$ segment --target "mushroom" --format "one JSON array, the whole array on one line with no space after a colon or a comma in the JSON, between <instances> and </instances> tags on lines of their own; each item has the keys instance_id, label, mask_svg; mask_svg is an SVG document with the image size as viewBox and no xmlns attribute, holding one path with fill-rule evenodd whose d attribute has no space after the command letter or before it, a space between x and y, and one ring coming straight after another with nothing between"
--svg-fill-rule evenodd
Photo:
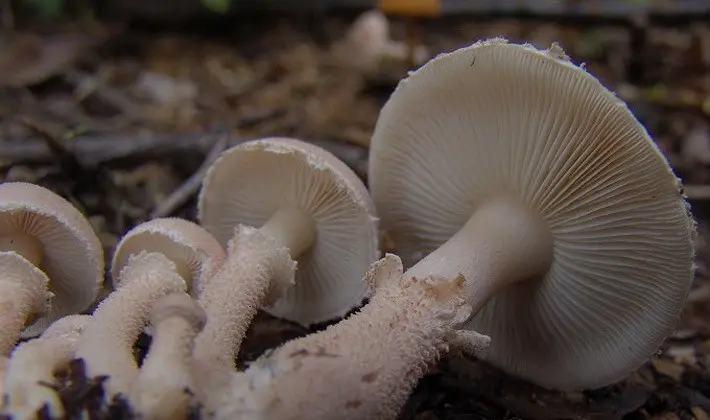
<instances>
[{"instance_id":1,"label":"mushroom","mask_svg":"<svg viewBox=\"0 0 710 420\"><path fill-rule=\"evenodd\" d=\"M191 396L195 392L192 378L191 363L194 338L204 326L206 319L205 311L186 293L173 293L160 298L153 307L151 315L151 322L155 330L149 351L140 369L138 379L129 394L133 409L140 418L162 420L187 418Z\"/></svg>"},{"instance_id":2,"label":"mushroom","mask_svg":"<svg viewBox=\"0 0 710 420\"><path fill-rule=\"evenodd\" d=\"M202 282L212 277L226 257L222 248L213 236L196 224L189 221L175 218L158 218L138 225L123 236L115 249L111 268L114 290L101 302L93 313L91 321L80 338L77 349L77 357L84 359L88 377L94 377L106 375L109 379L103 384L107 400L118 396L127 397L127 392L138 375L138 368L133 353L133 346L141 331L149 321L151 308L159 298L165 295L199 289Z\"/></svg>"},{"instance_id":3,"label":"mushroom","mask_svg":"<svg viewBox=\"0 0 710 420\"><path fill-rule=\"evenodd\" d=\"M234 358L251 321L260 307L271 314L306 326L340 317L359 304L367 294L367 286L360 281L368 267L379 255L377 222L375 209L365 185L350 168L324 149L295 139L281 138L268 138L244 143L225 151L207 172L198 202L200 223L224 246L228 246L228 260L201 293L198 301L208 314L206 326L196 339L195 356L197 363L216 372L228 373L234 366Z\"/></svg>"},{"instance_id":4,"label":"mushroom","mask_svg":"<svg viewBox=\"0 0 710 420\"><path fill-rule=\"evenodd\" d=\"M574 390L600 387L620 380L649 357L676 325L693 276L695 224L677 179L661 152L622 101L582 68L575 66L557 45L541 52L530 45L516 45L494 38L438 56L402 81L385 105L374 129L370 159L370 187L385 227L409 267L401 276L399 267L381 278L384 283L399 282L399 294L392 292L388 311L368 308L321 333L291 342L234 380L244 390L226 411L276 413L278 418L328 418L328 413L338 413L339 419L394 418L422 370L406 371L390 361L397 358L435 360L432 334L446 339L446 329L432 332L430 323L419 319L421 307L407 303L416 295L404 286L416 279L465 279L459 292L473 314L459 329L473 329L490 337L491 343L482 358L512 374L552 389ZM397 336L422 336L419 345L396 347L387 345ZM333 354L333 358L303 357L299 354ZM372 328L391 321L392 328Z\"/></svg>"},{"instance_id":5,"label":"mushroom","mask_svg":"<svg viewBox=\"0 0 710 420\"><path fill-rule=\"evenodd\" d=\"M0 354L8 355L18 338L36 336L54 321L66 315L78 313L85 310L95 301L104 277L104 259L102 246L91 226L79 210L66 200L50 190L37 185L20 182L8 182L0 184L0 267L4 273L0 280Z\"/></svg>"},{"instance_id":6,"label":"mushroom","mask_svg":"<svg viewBox=\"0 0 710 420\"><path fill-rule=\"evenodd\" d=\"M90 315L69 315L57 320L46 329L40 337L19 344L13 352L8 364L4 381L5 389L5 394L2 414L17 420L24 419L34 419L39 411L44 407L50 418L63 418L65 414L63 406L56 391L49 386L56 383L55 373L60 370L66 368L74 356L76 344L81 333L90 319Z\"/></svg>"},{"instance_id":7,"label":"mushroom","mask_svg":"<svg viewBox=\"0 0 710 420\"><path fill-rule=\"evenodd\" d=\"M409 55L409 49L405 42L395 41L390 37L390 26L387 16L379 10L373 9L365 12L357 17L345 35L344 39L334 44L333 49L334 57L353 68L366 73L373 73L377 71L385 60L397 61L405 61ZM414 61L418 64L423 63L429 54L426 48L417 45L414 50Z\"/></svg>"}]
</instances>

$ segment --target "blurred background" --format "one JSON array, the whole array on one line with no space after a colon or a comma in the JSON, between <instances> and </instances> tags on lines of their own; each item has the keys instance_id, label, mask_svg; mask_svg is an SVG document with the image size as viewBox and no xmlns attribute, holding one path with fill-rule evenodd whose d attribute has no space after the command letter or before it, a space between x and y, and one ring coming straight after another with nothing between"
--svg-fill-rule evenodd
<instances>
[{"instance_id":1,"label":"blurred background","mask_svg":"<svg viewBox=\"0 0 710 420\"><path fill-rule=\"evenodd\" d=\"M708 275L707 223L710 213L710 0L173 0L0 0L0 164L3 180L34 182L61 193L89 215L109 255L119 236L135 224L157 216L195 217L195 196L205 169L225 148L246 140L273 135L297 137L325 147L353 168L365 181L369 139L380 109L400 79L434 55L495 35L547 49L554 41L629 104L681 176L699 224L698 273L680 328L648 364L622 383L604 389L576 394L550 393L508 377L474 360L456 356L446 360L420 383L402 416L407 419L591 418L596 419L710 419L710 283ZM307 331L262 314L253 326L240 358L249 361L266 349Z\"/></svg>"}]
</instances>

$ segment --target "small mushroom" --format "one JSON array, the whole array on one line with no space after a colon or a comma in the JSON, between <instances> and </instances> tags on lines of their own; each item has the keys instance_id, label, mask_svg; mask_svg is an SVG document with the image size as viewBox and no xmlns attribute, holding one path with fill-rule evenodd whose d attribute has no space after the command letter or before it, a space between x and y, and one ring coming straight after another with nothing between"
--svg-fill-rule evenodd
<instances>
[{"instance_id":1,"label":"small mushroom","mask_svg":"<svg viewBox=\"0 0 710 420\"><path fill-rule=\"evenodd\" d=\"M207 173L199 199L199 217L201 224L229 249L227 261L205 289L198 300L209 316L204 330L196 339L195 359L221 364L221 368L233 368L236 353L250 323L258 308L262 307L271 314L306 326L342 316L360 303L367 293L367 286L360 280L368 267L378 256L378 236L375 210L365 186L351 169L324 149L295 139L271 138L244 143L224 152Z\"/></svg>"},{"instance_id":2,"label":"small mushroom","mask_svg":"<svg viewBox=\"0 0 710 420\"><path fill-rule=\"evenodd\" d=\"M66 368L74 356L77 340L90 319L90 315L69 315L57 320L46 329L40 337L19 344L13 352L8 364L4 381L5 395L2 413L16 420L36 418L38 411L44 407L51 418L63 418L65 414L63 406L56 391L51 386L56 384L55 373Z\"/></svg>"},{"instance_id":3,"label":"small mushroom","mask_svg":"<svg viewBox=\"0 0 710 420\"><path fill-rule=\"evenodd\" d=\"M379 70L382 63L389 60L403 63L409 57L409 51L407 43L391 39L389 22L387 16L379 10L373 9L363 13L355 20L343 39L333 45L334 57L352 68L371 74ZM428 51L423 46L417 46L414 51L414 59L417 65L424 62L428 55Z\"/></svg>"},{"instance_id":4,"label":"small mushroom","mask_svg":"<svg viewBox=\"0 0 710 420\"><path fill-rule=\"evenodd\" d=\"M55 193L41 186L20 182L0 183L0 268L4 274L0 278L0 354L6 355L20 337L28 338L39 334L54 321L66 315L78 313L86 309L95 301L104 277L104 259L102 246L90 224L77 208Z\"/></svg>"},{"instance_id":5,"label":"small mushroom","mask_svg":"<svg viewBox=\"0 0 710 420\"><path fill-rule=\"evenodd\" d=\"M695 226L678 179L655 144L624 103L587 72L573 64L557 45L543 51L493 38L437 57L402 81L383 108L374 130L370 155L369 185L386 229L409 267L404 273L398 265L379 276L379 291L360 312L320 333L294 341L234 379L244 390L227 411L275 415L278 419L324 419L338 412L338 419L395 418L427 362L437 360L437 336L461 347L462 334L452 339L426 299L417 300L416 288L406 286L424 278L436 282L463 276L462 288L449 288L471 307L472 318L458 328L475 330L490 337L490 347L481 357L515 375L549 388L571 390L600 387L621 379L647 359L676 325L693 276ZM382 305L378 293L388 296L388 309L367 308L374 303ZM411 363L411 370L390 362L401 357ZM404 346L391 346L390 342L418 336ZM295 357L299 354L333 355L327 357Z\"/></svg>"},{"instance_id":6,"label":"small mushroom","mask_svg":"<svg viewBox=\"0 0 710 420\"><path fill-rule=\"evenodd\" d=\"M98 306L92 315L92 319L79 340L76 356L84 359L88 377L94 377L106 375L109 379L103 384L107 400L119 396L126 397L129 389L138 375L138 368L133 353L133 346L140 333L149 321L151 308L159 298L168 294L184 292L200 287L201 283L212 276L223 262L225 257L223 249L210 234L199 226L186 220L171 218L159 218L138 225L125 234L116 247L111 268L114 290Z\"/></svg>"},{"instance_id":7,"label":"small mushroom","mask_svg":"<svg viewBox=\"0 0 710 420\"><path fill-rule=\"evenodd\" d=\"M137 381L131 390L130 399L133 409L139 417L144 419L165 420L187 418L194 389L191 366L194 338L204 326L206 319L205 311L186 293L174 293L160 298L152 308L151 321L155 331L148 354L141 367Z\"/></svg>"}]
</instances>

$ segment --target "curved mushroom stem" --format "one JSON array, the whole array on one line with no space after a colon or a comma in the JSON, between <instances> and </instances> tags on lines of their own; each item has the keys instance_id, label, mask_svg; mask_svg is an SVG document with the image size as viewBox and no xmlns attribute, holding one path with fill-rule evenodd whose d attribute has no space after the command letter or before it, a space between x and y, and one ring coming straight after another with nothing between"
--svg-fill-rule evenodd
<instances>
[{"instance_id":1,"label":"curved mushroom stem","mask_svg":"<svg viewBox=\"0 0 710 420\"><path fill-rule=\"evenodd\" d=\"M57 393L47 385L55 383L54 375L56 371L67 366L74 356L77 340L90 319L90 315L70 315L56 321L38 338L19 344L10 358L4 383L6 396L3 413L14 419L34 419L39 411L45 404L51 418L62 418L65 413Z\"/></svg>"},{"instance_id":2,"label":"curved mushroom stem","mask_svg":"<svg viewBox=\"0 0 710 420\"><path fill-rule=\"evenodd\" d=\"M120 394L125 396L139 373L133 353L133 346L140 333L148 322L151 308L159 298L171 293L186 292L186 281L178 274L175 264L162 254L142 252L130 257L129 261L120 274L119 287L100 303L93 313L91 321L80 338L77 348L77 357L84 359L88 377L109 376L104 385L107 401Z\"/></svg>"},{"instance_id":3,"label":"curved mushroom stem","mask_svg":"<svg viewBox=\"0 0 710 420\"><path fill-rule=\"evenodd\" d=\"M315 243L316 228L313 220L295 208L284 208L279 210L259 229L243 226L236 227L234 236L229 245L227 261L204 289L198 301L208 314L207 324L196 340L195 359L200 362L210 364L220 370L234 370L234 360L248 328L258 309L275 301L281 293L293 284L296 266L295 260Z\"/></svg>"},{"instance_id":4,"label":"curved mushroom stem","mask_svg":"<svg viewBox=\"0 0 710 420\"><path fill-rule=\"evenodd\" d=\"M43 272L26 259L13 251L0 252L0 265L2 269L0 275L0 355L7 355L15 345L24 327L33 319L46 313L49 309L49 305L53 295L48 289L49 279Z\"/></svg>"},{"instance_id":5,"label":"curved mushroom stem","mask_svg":"<svg viewBox=\"0 0 710 420\"><path fill-rule=\"evenodd\" d=\"M394 418L418 380L448 347L446 336L450 329L467 318L471 310L461 296L463 289L463 277L435 281L431 278L418 279L403 276L397 281L381 286L370 302L356 315L343 320L321 332L288 342L268 356L260 358L244 372L235 374L231 388L223 397L215 416L219 419L331 419L335 412L340 419L383 419ZM376 282L380 278L403 274L399 258L389 255L377 263L368 275L370 282Z\"/></svg>"},{"instance_id":6,"label":"curved mushroom stem","mask_svg":"<svg viewBox=\"0 0 710 420\"><path fill-rule=\"evenodd\" d=\"M475 351L485 345L487 338L477 334L455 334L452 329L480 309L495 292L514 282L534 278L550 265L553 251L551 235L545 223L514 201L498 200L481 207L450 240L402 275L401 263L394 268L392 255L375 264L367 279L377 288L372 299L361 311L323 331L289 342L236 377L218 412L218 418L270 419L330 419L335 412L341 420L367 418L394 419L418 380L424 375L426 367L437 360L441 352L451 345L463 350Z\"/></svg>"},{"instance_id":7,"label":"curved mushroom stem","mask_svg":"<svg viewBox=\"0 0 710 420\"><path fill-rule=\"evenodd\" d=\"M164 296L156 302L152 312L152 321L155 331L149 352L142 366L136 383L131 393L132 406L140 418L146 419L163 420L187 418L191 399L194 389L190 364L192 358L193 342L195 337L204 326L206 319L205 311L187 294L183 293Z\"/></svg>"},{"instance_id":8,"label":"curved mushroom stem","mask_svg":"<svg viewBox=\"0 0 710 420\"><path fill-rule=\"evenodd\" d=\"M292 260L287 249L279 246L273 238L264 234L260 230L245 226L238 226L228 248L228 257L218 272L209 282L198 299L198 303L204 308L207 314L207 321L205 327L195 340L194 359L195 366L199 373L196 379L201 400L205 405L221 387L228 385L230 375L235 368L235 358L250 323L260 307L268 301L276 299L282 291L294 283L296 263Z\"/></svg>"}]
</instances>

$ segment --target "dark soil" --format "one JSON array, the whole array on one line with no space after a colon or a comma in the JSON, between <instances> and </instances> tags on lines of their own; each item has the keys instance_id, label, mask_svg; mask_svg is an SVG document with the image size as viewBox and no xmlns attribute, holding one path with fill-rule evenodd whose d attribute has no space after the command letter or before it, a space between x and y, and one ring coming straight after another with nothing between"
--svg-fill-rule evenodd
<instances>
[{"instance_id":1,"label":"dark soil","mask_svg":"<svg viewBox=\"0 0 710 420\"><path fill-rule=\"evenodd\" d=\"M405 73L407 65L389 67L367 77L332 59L327 49L332 40L341 38L347 20L333 17L315 23L286 18L237 20L217 30L140 28L119 24L75 23L13 30L0 47L0 163L3 179L38 183L64 195L89 216L109 255L119 236L137 223L159 215L195 219L195 185L184 184L209 158L231 143L272 135L293 136L316 143L334 152L366 180L367 146L379 109L396 83ZM546 47L557 40L576 62L586 62L588 70L625 98L665 152L685 184L701 229L698 241L698 274L680 327L651 361L623 382L600 390L571 394L549 392L510 377L478 361L455 355L443 361L421 381L402 413L401 419L697 419L710 419L710 291L707 225L710 194L710 70L710 29L701 25L684 27L565 25L558 23L499 19L494 21L438 21L419 25L415 40L436 53L496 34ZM72 417L85 410L95 419L129 418L125 405L118 402L109 410L96 404L101 400L100 379L86 380L78 360L63 377L65 386L59 390ZM240 362L252 360L266 350L309 331L261 314L252 326ZM395 23L393 36L402 39L404 30L400 21ZM139 356L148 346L145 336L137 345Z\"/></svg>"}]
</instances>

